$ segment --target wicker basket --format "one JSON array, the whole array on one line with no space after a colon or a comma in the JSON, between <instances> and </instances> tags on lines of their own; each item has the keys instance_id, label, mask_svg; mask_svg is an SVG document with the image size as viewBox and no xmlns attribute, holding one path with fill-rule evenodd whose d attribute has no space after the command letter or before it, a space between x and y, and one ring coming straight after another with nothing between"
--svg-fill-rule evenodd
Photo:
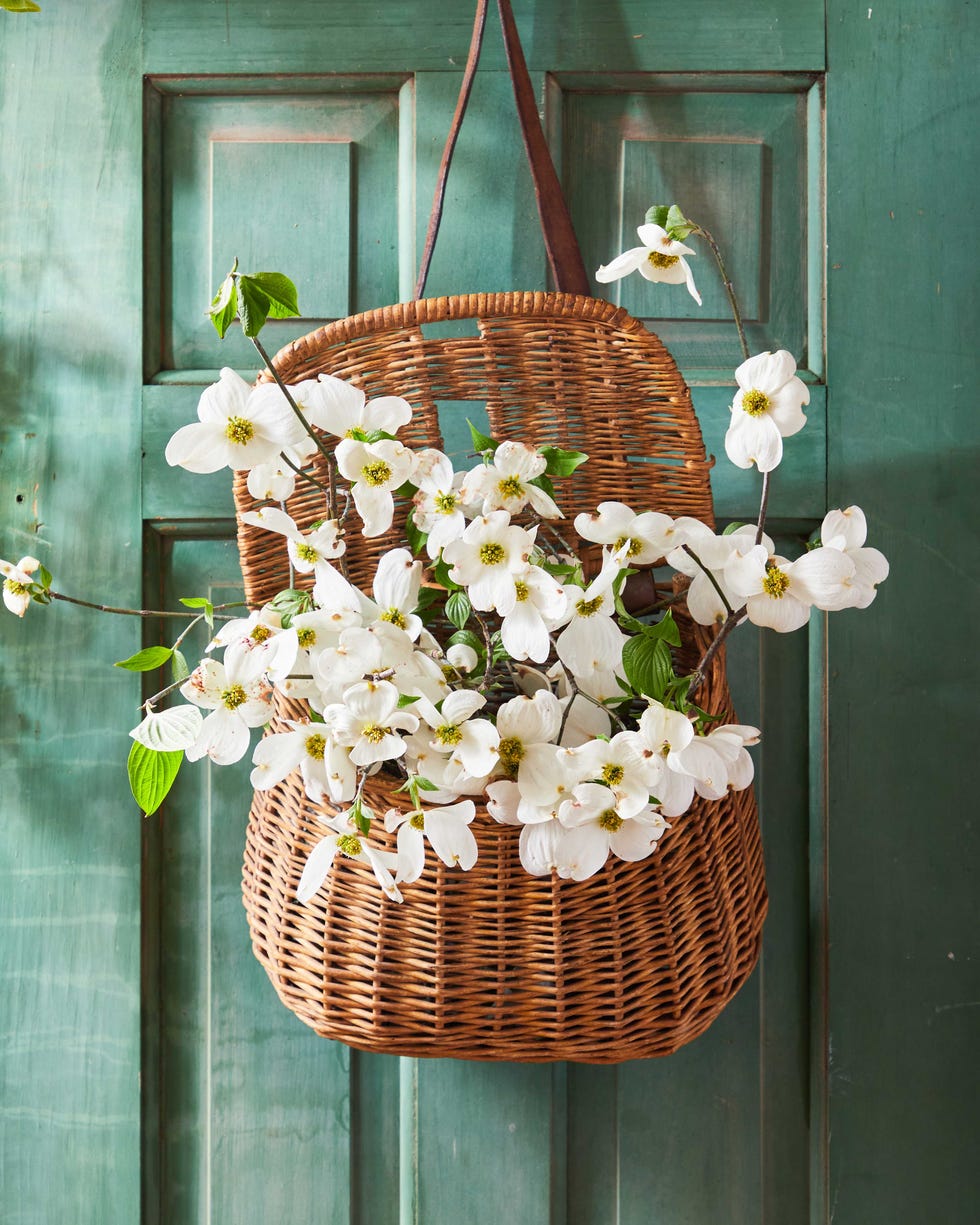
<instances>
[{"instance_id":1,"label":"wicker basket","mask_svg":"<svg viewBox=\"0 0 980 1225\"><path fill-rule=\"evenodd\" d=\"M654 855L636 864L611 859L595 877L580 883L531 877L520 864L517 827L499 825L478 805L474 828L481 851L472 871L447 870L429 850L426 872L397 905L380 892L369 868L338 857L317 897L301 906L294 895L306 859L324 829L295 772L279 786L255 795L248 830L242 887L255 951L284 1003L319 1034L365 1050L405 1055L529 1061L570 1060L599 1064L667 1054L704 1031L749 974L757 959L767 901L756 807L751 789L710 804L699 800L673 824ZM486 404L493 435L580 449L591 457L560 491L568 516L610 499L712 522L708 463L687 387L662 343L629 315L602 301L568 294L514 293L420 300L348 318L314 332L278 353L274 363L287 384L328 372L361 386L368 395L402 395L417 411L399 437L409 446L440 445L436 404L467 399ZM239 539L248 602L261 604L289 583L284 548L267 532L242 526ZM353 532L348 539L351 579L369 590L377 558L403 540L404 506L390 534L370 541ZM721 654L699 695L713 712L730 710ZM298 488L287 510L303 528L322 515L322 496ZM395 781L377 774L364 793L375 812L391 806ZM426 323L475 319L474 336L426 337ZM704 631L681 618L689 665L697 658ZM303 713L298 705L279 698L271 732ZM242 473L234 487L239 511L253 508Z\"/></svg>"}]
</instances>

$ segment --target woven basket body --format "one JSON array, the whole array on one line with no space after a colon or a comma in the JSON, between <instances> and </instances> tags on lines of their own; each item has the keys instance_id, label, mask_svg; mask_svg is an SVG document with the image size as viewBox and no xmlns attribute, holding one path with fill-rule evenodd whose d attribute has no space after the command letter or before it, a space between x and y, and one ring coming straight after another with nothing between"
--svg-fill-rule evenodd
<instances>
[{"instance_id":1,"label":"woven basket body","mask_svg":"<svg viewBox=\"0 0 980 1225\"><path fill-rule=\"evenodd\" d=\"M284 1003L318 1033L366 1050L405 1055L532 1061L567 1059L598 1064L668 1054L704 1031L745 979L757 961L766 897L757 813L751 788L710 804L699 799L665 834L655 854L637 864L612 859L585 883L533 878L519 864L519 827L498 825L479 804L473 826L481 852L471 872L446 869L430 850L422 879L404 889L404 903L388 901L365 866L338 856L320 892L305 906L294 895L306 858L325 830L296 772L278 786L255 795L247 835L243 887L254 949ZM348 318L311 334L278 353L274 363L287 384L329 373L357 384L370 396L404 395L416 414L398 436L407 446L441 446L436 413L439 402L469 400L486 405L493 436L581 450L591 457L558 491L568 518L607 499L712 522L708 464L687 388L662 343L628 315L605 302L571 295L516 293L423 300ZM281 538L244 526L238 534L248 602L266 602L290 582ZM403 541L404 506L390 534L373 540L348 532L350 579L369 592L378 557ZM713 712L731 711L721 652L698 697ZM322 494L301 485L286 509L303 528L324 514ZM393 805L395 781L382 774L369 781L364 798L377 813ZM425 323L475 319L474 334L450 339L424 336ZM686 666L693 666L707 638L680 613ZM305 713L300 705L278 696L271 732ZM239 511L253 506L241 473L234 488ZM394 836L380 832L380 843L394 850Z\"/></svg>"}]
</instances>

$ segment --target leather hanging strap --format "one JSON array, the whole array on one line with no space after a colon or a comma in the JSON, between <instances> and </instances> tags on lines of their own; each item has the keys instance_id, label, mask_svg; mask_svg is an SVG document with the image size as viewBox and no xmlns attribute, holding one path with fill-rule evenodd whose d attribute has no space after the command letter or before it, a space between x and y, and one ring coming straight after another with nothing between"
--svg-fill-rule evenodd
<instances>
[{"instance_id":1,"label":"leather hanging strap","mask_svg":"<svg viewBox=\"0 0 980 1225\"><path fill-rule=\"evenodd\" d=\"M497 0L507 58L526 150L534 184L540 220L553 280L558 291L589 295L591 290L561 186L545 139L510 0ZM482 46L488 0L478 0L472 39L456 108L440 167L415 294L416 300L423 296L442 213L449 169L470 94Z\"/></svg>"}]
</instances>

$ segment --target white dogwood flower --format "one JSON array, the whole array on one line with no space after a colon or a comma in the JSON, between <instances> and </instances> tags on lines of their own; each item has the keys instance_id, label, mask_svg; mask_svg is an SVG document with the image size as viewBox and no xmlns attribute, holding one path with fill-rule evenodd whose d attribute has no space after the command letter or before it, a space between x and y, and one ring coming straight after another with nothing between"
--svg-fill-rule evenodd
<instances>
[{"instance_id":1,"label":"white dogwood flower","mask_svg":"<svg viewBox=\"0 0 980 1225\"><path fill-rule=\"evenodd\" d=\"M465 474L454 472L451 462L442 452L429 448L416 452L417 462L414 478L418 491L414 496L413 520L419 531L427 534L426 550L430 558L435 559L443 547L461 537L466 527L464 511L465 502L461 490Z\"/></svg>"},{"instance_id":2,"label":"white dogwood flower","mask_svg":"<svg viewBox=\"0 0 980 1225\"><path fill-rule=\"evenodd\" d=\"M275 394L255 397L253 390L234 370L223 368L218 382L205 389L198 403L199 421L182 427L170 438L164 455L171 466L180 466L193 473L210 473L226 467L239 470L250 469L259 464L276 463L281 451L300 442L304 435L303 429L279 389L273 388Z\"/></svg>"},{"instance_id":3,"label":"white dogwood flower","mask_svg":"<svg viewBox=\"0 0 980 1225\"><path fill-rule=\"evenodd\" d=\"M438 752L448 753L452 761L472 778L483 778L495 768L500 735L496 727L487 719L473 719L473 715L485 706L486 698L472 690L453 690L444 698L440 711L432 711L422 708L422 716L434 731L430 747Z\"/></svg>"},{"instance_id":4,"label":"white dogwood flower","mask_svg":"<svg viewBox=\"0 0 980 1225\"><path fill-rule=\"evenodd\" d=\"M373 593L379 619L406 632L410 640L418 639L422 629L422 622L415 612L418 602L422 579L422 563L414 559L407 549L394 549L382 556L378 563L373 586Z\"/></svg>"},{"instance_id":5,"label":"white dogwood flower","mask_svg":"<svg viewBox=\"0 0 980 1225\"><path fill-rule=\"evenodd\" d=\"M338 854L371 867L382 891L393 901L401 902L403 898L393 875L398 866L398 855L376 848L350 819L349 812L325 822L332 831L316 844L306 862L296 893L297 900L304 904L312 899L321 887L335 859Z\"/></svg>"},{"instance_id":6,"label":"white dogwood flower","mask_svg":"<svg viewBox=\"0 0 980 1225\"><path fill-rule=\"evenodd\" d=\"M576 677L587 676L597 672L615 672L621 668L623 646L627 639L613 619L616 610L612 590L614 582L623 567L622 556L626 550L625 545L619 552L606 554L599 574L577 600L574 593L569 589L571 619L556 640L556 648L559 659Z\"/></svg>"},{"instance_id":7,"label":"white dogwood flower","mask_svg":"<svg viewBox=\"0 0 980 1225\"><path fill-rule=\"evenodd\" d=\"M583 539L606 546L615 554L625 549L624 560L631 565L651 565L663 557L670 548L676 546L673 519L661 513L648 511L637 514L627 505L620 502L611 501L600 503L595 512L579 514L574 521L575 530Z\"/></svg>"},{"instance_id":8,"label":"white dogwood flower","mask_svg":"<svg viewBox=\"0 0 980 1225\"><path fill-rule=\"evenodd\" d=\"M255 511L244 512L239 516L242 523L269 531L286 537L288 554L296 572L309 573L326 560L337 558L345 552L346 546L341 536L338 523L334 520L320 520L304 533L289 515L275 507L267 506Z\"/></svg>"},{"instance_id":9,"label":"white dogwood flower","mask_svg":"<svg viewBox=\"0 0 980 1225\"><path fill-rule=\"evenodd\" d=\"M629 818L622 812L611 789L599 783L585 782L575 787L572 796L559 807L559 820L570 832L560 849L559 875L578 880L585 880L600 870L611 852L624 861L634 862L647 858L668 826L662 815L640 809Z\"/></svg>"},{"instance_id":10,"label":"white dogwood flower","mask_svg":"<svg viewBox=\"0 0 980 1225\"><path fill-rule=\"evenodd\" d=\"M251 773L251 785L258 790L266 790L280 783L296 768L300 769L306 795L316 804L328 799L335 804L352 800L356 791L356 770L347 752L333 740L325 724L290 720L292 731L267 735L257 744L252 757L254 768Z\"/></svg>"},{"instance_id":11,"label":"white dogwood flower","mask_svg":"<svg viewBox=\"0 0 980 1225\"><path fill-rule=\"evenodd\" d=\"M393 492L406 482L412 474L414 463L414 454L399 442L383 439L375 443L364 443L351 438L343 438L336 448L336 461L341 474L352 483L351 491L356 508L363 522L363 536L370 537L381 535L391 526L394 511Z\"/></svg>"},{"instance_id":12,"label":"white dogwood flower","mask_svg":"<svg viewBox=\"0 0 980 1225\"><path fill-rule=\"evenodd\" d=\"M855 576L855 564L844 552L829 548L816 548L793 563L777 555L770 557L765 546L759 544L742 557L731 559L724 572L730 585L744 600L748 618L755 624L768 627L780 632L791 632L809 621L811 606L830 611L844 607L848 596L846 586Z\"/></svg>"},{"instance_id":13,"label":"white dogwood flower","mask_svg":"<svg viewBox=\"0 0 980 1225\"><path fill-rule=\"evenodd\" d=\"M301 404L311 424L337 437L350 437L353 431L361 431L368 434L378 431L394 434L411 420L413 409L407 401L397 396L384 396L368 401L363 390L331 375L321 374L317 380L310 380L292 391L300 391Z\"/></svg>"},{"instance_id":14,"label":"white dogwood flower","mask_svg":"<svg viewBox=\"0 0 980 1225\"><path fill-rule=\"evenodd\" d=\"M415 731L419 722L417 717L398 709L399 692L396 686L386 681L358 683L347 689L342 703L331 704L322 712L325 722L339 744L350 749L350 759L357 766L365 767L405 755L405 742L396 732L403 730Z\"/></svg>"},{"instance_id":15,"label":"white dogwood flower","mask_svg":"<svg viewBox=\"0 0 980 1225\"><path fill-rule=\"evenodd\" d=\"M204 719L196 739L185 751L188 760L195 761L206 755L218 765L232 764L243 757L249 745L251 729L269 721L271 688L265 676L265 661L260 653L252 653L237 642L227 648L223 662L209 658L202 661L179 690L187 700L211 712Z\"/></svg>"},{"instance_id":16,"label":"white dogwood flower","mask_svg":"<svg viewBox=\"0 0 980 1225\"><path fill-rule=\"evenodd\" d=\"M444 560L452 566L450 576L453 581L467 587L470 600L474 608L481 611L512 607L516 599L514 577L526 570L533 547L536 529L527 531L511 523L509 514L501 509L474 520L466 529L461 538L448 544L443 551Z\"/></svg>"},{"instance_id":17,"label":"white dogwood flower","mask_svg":"<svg viewBox=\"0 0 980 1225\"><path fill-rule=\"evenodd\" d=\"M429 842L439 859L449 867L459 866L465 871L471 869L477 861L478 848L475 836L469 827L475 816L476 809L472 800L465 800L446 806L438 806L407 812L391 809L385 814L385 828L390 832L397 830L398 866L396 881L400 883L412 883L420 877L425 865L425 838Z\"/></svg>"},{"instance_id":18,"label":"white dogwood flower","mask_svg":"<svg viewBox=\"0 0 980 1225\"><path fill-rule=\"evenodd\" d=\"M39 560L31 556L25 556L15 564L0 559L0 573L3 577L3 600L6 608L19 617L24 616L31 601L30 588L34 581L33 576L41 564Z\"/></svg>"},{"instance_id":19,"label":"white dogwood flower","mask_svg":"<svg viewBox=\"0 0 980 1225\"><path fill-rule=\"evenodd\" d=\"M495 510L504 510L515 516L529 503L536 513L545 519L564 518L563 513L551 497L542 489L530 482L546 473L547 459L535 449L517 441L504 441L497 448L490 463L473 468L465 477L461 492L465 503L482 503L482 511L485 515Z\"/></svg>"},{"instance_id":20,"label":"white dogwood flower","mask_svg":"<svg viewBox=\"0 0 980 1225\"><path fill-rule=\"evenodd\" d=\"M599 283L608 283L622 278L637 270L648 281L676 284L686 284L688 291L700 307L702 300L695 286L691 270L684 257L697 254L679 241L672 239L661 226L651 223L638 226L637 233L643 245L629 250L616 257L609 265L600 266L594 276Z\"/></svg>"},{"instance_id":21,"label":"white dogwood flower","mask_svg":"<svg viewBox=\"0 0 980 1225\"><path fill-rule=\"evenodd\" d=\"M781 461L783 450L782 439L796 434L807 422L801 407L809 403L809 389L796 375L796 361L788 351L782 350L775 353L766 352L750 357L734 372L738 388L731 407L731 419L725 438L726 454L735 465L744 469L755 464L761 473L773 470Z\"/></svg>"},{"instance_id":22,"label":"white dogwood flower","mask_svg":"<svg viewBox=\"0 0 980 1225\"><path fill-rule=\"evenodd\" d=\"M867 528L865 515L859 506L829 511L823 521L820 533L821 542L824 546L842 551L855 565L854 575L845 582L847 596L846 607L867 608L875 598L877 585L885 580L889 573L889 562L878 549L865 547Z\"/></svg>"},{"instance_id":23,"label":"white dogwood flower","mask_svg":"<svg viewBox=\"0 0 980 1225\"><path fill-rule=\"evenodd\" d=\"M496 610L502 615L501 628L501 639L506 652L515 660L531 659L539 663L546 662L551 650L550 633L565 621L569 605L569 591L578 592L578 588L567 589L540 567L529 565L526 569L513 576L513 600L499 603Z\"/></svg>"}]
</instances>

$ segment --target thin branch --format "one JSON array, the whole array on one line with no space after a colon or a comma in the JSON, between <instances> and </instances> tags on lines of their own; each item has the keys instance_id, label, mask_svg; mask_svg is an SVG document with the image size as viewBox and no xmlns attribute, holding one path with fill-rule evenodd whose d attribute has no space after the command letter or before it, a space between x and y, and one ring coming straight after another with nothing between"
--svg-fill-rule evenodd
<instances>
[{"instance_id":1,"label":"thin branch","mask_svg":"<svg viewBox=\"0 0 980 1225\"><path fill-rule=\"evenodd\" d=\"M188 618L197 619L199 614L189 611L185 612L145 609L134 609L104 605L69 596L49 589L47 593L52 600L57 600L103 612L119 615L126 615L153 618ZM215 608L248 607L244 602L235 602L215 606ZM217 616L216 620L229 621L237 619L231 616Z\"/></svg>"},{"instance_id":2,"label":"thin branch","mask_svg":"<svg viewBox=\"0 0 980 1225\"><path fill-rule=\"evenodd\" d=\"M728 615L731 616L733 612L731 605L715 576L706 566L699 557L689 545L686 543L681 547L695 562L710 581L722 601Z\"/></svg>"},{"instance_id":3,"label":"thin branch","mask_svg":"<svg viewBox=\"0 0 980 1225\"><path fill-rule=\"evenodd\" d=\"M755 544L759 545L762 541L768 509L768 505L770 486L770 472L768 471L763 474L763 479L761 499L757 530L755 538Z\"/></svg>"},{"instance_id":4,"label":"thin branch","mask_svg":"<svg viewBox=\"0 0 980 1225\"><path fill-rule=\"evenodd\" d=\"M692 676L692 680L687 692L687 699L690 700L693 694L699 687L703 681L708 667L729 634L745 619L747 609L743 606L732 612L723 624L721 628L705 652Z\"/></svg>"},{"instance_id":5,"label":"thin branch","mask_svg":"<svg viewBox=\"0 0 980 1225\"><path fill-rule=\"evenodd\" d=\"M704 238L710 248L718 266L729 301L738 333L743 356L747 360L750 354L740 310L735 294L733 285L730 279L718 244L710 232L696 223L693 232Z\"/></svg>"}]
</instances>

